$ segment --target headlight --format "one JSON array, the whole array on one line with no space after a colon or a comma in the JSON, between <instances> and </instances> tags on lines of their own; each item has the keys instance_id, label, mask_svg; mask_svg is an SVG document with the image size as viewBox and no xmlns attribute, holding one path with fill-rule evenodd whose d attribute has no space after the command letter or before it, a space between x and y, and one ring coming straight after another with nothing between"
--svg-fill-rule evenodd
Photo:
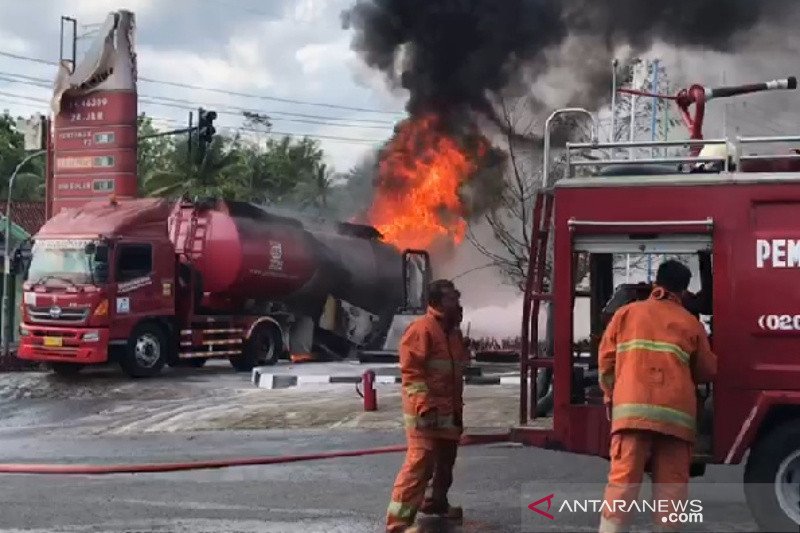
<instances>
[{"instance_id":1,"label":"headlight","mask_svg":"<svg viewBox=\"0 0 800 533\"><path fill-rule=\"evenodd\" d=\"M20 336L28 336L30 332L25 328L21 326L20 325L19 332Z\"/></svg>"},{"instance_id":2,"label":"headlight","mask_svg":"<svg viewBox=\"0 0 800 533\"><path fill-rule=\"evenodd\" d=\"M99 340L99 332L97 331L91 331L84 333L82 339L86 342L98 342Z\"/></svg>"}]
</instances>

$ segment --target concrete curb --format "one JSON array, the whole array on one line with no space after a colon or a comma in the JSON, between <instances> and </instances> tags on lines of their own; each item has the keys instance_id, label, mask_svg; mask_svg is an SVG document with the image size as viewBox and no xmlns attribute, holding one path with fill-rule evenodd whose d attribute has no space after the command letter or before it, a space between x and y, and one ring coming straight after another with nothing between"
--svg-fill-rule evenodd
<instances>
[{"instance_id":1,"label":"concrete curb","mask_svg":"<svg viewBox=\"0 0 800 533\"><path fill-rule=\"evenodd\" d=\"M342 384L360 384L362 380L362 375L301 375L277 374L272 372L273 367L257 367L252 370L251 381L256 387L266 389L277 389L313 385ZM463 378L466 385L520 385L520 376L496 376L468 375ZM400 385L401 381L401 376L379 375L375 376L375 386Z\"/></svg>"}]
</instances>

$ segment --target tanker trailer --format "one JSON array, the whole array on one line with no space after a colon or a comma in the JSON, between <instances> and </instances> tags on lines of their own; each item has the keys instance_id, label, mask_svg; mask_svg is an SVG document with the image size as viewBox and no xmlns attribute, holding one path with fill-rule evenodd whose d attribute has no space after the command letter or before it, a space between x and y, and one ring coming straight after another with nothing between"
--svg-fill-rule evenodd
<instances>
[{"instance_id":1,"label":"tanker trailer","mask_svg":"<svg viewBox=\"0 0 800 533\"><path fill-rule=\"evenodd\" d=\"M210 316L237 312L266 319L282 332L283 345L296 360L346 357L356 348L368 349L382 347L397 314L414 315L423 312L420 295L427 276L428 261L409 261L408 256L380 240L380 235L372 226L327 222L280 215L252 204L229 201L203 204L178 203L171 219L171 234L184 267L194 276L195 290L202 292L195 314ZM248 369L256 362L249 360L233 364ZM180 225L188 230L175 231ZM275 355L265 362L274 362ZM425 252L414 252L413 257Z\"/></svg>"},{"instance_id":2,"label":"tanker trailer","mask_svg":"<svg viewBox=\"0 0 800 533\"><path fill-rule=\"evenodd\" d=\"M215 201L200 203L149 199L92 201L78 208L67 209L50 219L33 239L32 256L25 284L19 358L50 363L58 373L73 373L88 365L117 360L130 377L155 376L165 364L202 366L208 358L228 358L237 370L249 370L259 364L274 364L284 353L345 357L354 349L380 345L397 315L424 312L424 285L428 278L427 253L401 253L383 243L374 228L339 223L321 224L278 215L246 203Z\"/></svg>"}]
</instances>

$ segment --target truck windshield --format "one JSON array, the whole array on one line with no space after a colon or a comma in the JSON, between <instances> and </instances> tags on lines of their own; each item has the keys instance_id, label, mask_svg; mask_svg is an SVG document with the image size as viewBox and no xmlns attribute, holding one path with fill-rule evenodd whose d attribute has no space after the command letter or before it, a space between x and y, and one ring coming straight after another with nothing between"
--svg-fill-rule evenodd
<instances>
[{"instance_id":1,"label":"truck windshield","mask_svg":"<svg viewBox=\"0 0 800 533\"><path fill-rule=\"evenodd\" d=\"M80 240L41 240L34 243L31 251L32 255L27 280L33 283L61 282L82 284L99 283L105 283L108 279L108 248L104 243ZM87 253L88 244L95 244L94 253Z\"/></svg>"}]
</instances>

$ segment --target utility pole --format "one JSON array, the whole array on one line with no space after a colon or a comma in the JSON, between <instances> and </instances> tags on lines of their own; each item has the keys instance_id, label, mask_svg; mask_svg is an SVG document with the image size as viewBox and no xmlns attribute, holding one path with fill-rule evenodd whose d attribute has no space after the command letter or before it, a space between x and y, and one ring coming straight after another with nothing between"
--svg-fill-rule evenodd
<instances>
[{"instance_id":1,"label":"utility pole","mask_svg":"<svg viewBox=\"0 0 800 533\"><path fill-rule=\"evenodd\" d=\"M653 97L652 102L651 127L651 140L656 142L657 132L657 128L659 105L659 100L657 97ZM651 84L651 91L653 94L657 94L659 89L659 60L655 59L652 63ZM654 159L656 155L656 148L651 146L651 154Z\"/></svg>"},{"instance_id":2,"label":"utility pole","mask_svg":"<svg viewBox=\"0 0 800 533\"><path fill-rule=\"evenodd\" d=\"M611 63L612 67L612 77L611 100L611 117L610 121L611 125L610 142L616 142L616 133L615 129L616 125L616 113L617 77L618 60L614 58Z\"/></svg>"},{"instance_id":3,"label":"utility pole","mask_svg":"<svg viewBox=\"0 0 800 533\"><path fill-rule=\"evenodd\" d=\"M191 167L192 155L193 133L193 112L190 111L188 117L188 122L189 130L187 138L187 162Z\"/></svg>"},{"instance_id":4,"label":"utility pole","mask_svg":"<svg viewBox=\"0 0 800 533\"><path fill-rule=\"evenodd\" d=\"M726 100L723 107L723 138L727 139L728 133L727 125L728 105L729 105ZM726 73L724 69L721 75L722 87L726 86Z\"/></svg>"}]
</instances>

